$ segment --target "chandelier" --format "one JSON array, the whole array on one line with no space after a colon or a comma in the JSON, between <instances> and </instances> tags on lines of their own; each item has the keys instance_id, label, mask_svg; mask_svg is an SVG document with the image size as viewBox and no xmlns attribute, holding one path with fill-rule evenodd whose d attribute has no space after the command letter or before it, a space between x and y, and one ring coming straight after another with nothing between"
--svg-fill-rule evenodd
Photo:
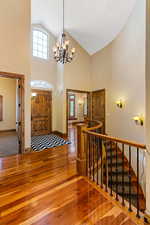
<instances>
[{"instance_id":1,"label":"chandelier","mask_svg":"<svg viewBox=\"0 0 150 225\"><path fill-rule=\"evenodd\" d=\"M73 48L70 46L70 42L71 41L67 40L66 35L64 31L64 0L63 1L63 30L61 38L62 39L58 42L57 42L53 49L54 57L55 61L63 64L70 63L71 63L75 55L75 48Z\"/></svg>"}]
</instances>

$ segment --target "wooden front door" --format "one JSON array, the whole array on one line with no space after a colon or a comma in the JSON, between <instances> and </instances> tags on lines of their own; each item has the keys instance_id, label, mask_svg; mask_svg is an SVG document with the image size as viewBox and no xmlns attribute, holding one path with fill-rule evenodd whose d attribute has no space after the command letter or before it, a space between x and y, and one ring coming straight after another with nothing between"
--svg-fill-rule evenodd
<instances>
[{"instance_id":1,"label":"wooden front door","mask_svg":"<svg viewBox=\"0 0 150 225\"><path fill-rule=\"evenodd\" d=\"M52 114L52 94L50 91L32 90L31 110L31 116L32 136L42 135L46 135L50 133L51 132L52 122L52 118L51 120Z\"/></svg>"},{"instance_id":2,"label":"wooden front door","mask_svg":"<svg viewBox=\"0 0 150 225\"><path fill-rule=\"evenodd\" d=\"M105 90L103 89L104 90L100 90L92 92L92 120L97 120L102 122L103 123L103 127L102 132L105 133Z\"/></svg>"}]
</instances>

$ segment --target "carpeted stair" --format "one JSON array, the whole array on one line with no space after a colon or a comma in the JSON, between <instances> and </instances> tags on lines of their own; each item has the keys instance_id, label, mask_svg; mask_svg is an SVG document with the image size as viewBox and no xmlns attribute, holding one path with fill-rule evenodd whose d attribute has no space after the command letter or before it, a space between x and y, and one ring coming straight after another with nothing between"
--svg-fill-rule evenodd
<instances>
[{"instance_id":1,"label":"carpeted stair","mask_svg":"<svg viewBox=\"0 0 150 225\"><path fill-rule=\"evenodd\" d=\"M129 200L129 188L130 184L129 177L129 163L126 157L122 158L122 153L120 149L118 147L117 152L117 159L118 157L117 164L117 168L119 169L116 169L116 152L115 145L110 146L110 142L106 142L105 145L105 146L107 150L107 154L108 172L108 185L110 189L112 185L112 189L115 193L116 191L116 187L118 184L118 194L121 196L123 196L123 185L122 181L123 167L123 160L124 162L124 197L128 202ZM137 206L137 178L132 168L131 170L131 202L136 208ZM140 210L143 211L145 210L145 198L141 187L139 184L139 200ZM111 163L111 155L112 157L112 164ZM112 179L111 177L111 172L112 171ZM112 169L111 168L111 164L112 166Z\"/></svg>"}]
</instances>

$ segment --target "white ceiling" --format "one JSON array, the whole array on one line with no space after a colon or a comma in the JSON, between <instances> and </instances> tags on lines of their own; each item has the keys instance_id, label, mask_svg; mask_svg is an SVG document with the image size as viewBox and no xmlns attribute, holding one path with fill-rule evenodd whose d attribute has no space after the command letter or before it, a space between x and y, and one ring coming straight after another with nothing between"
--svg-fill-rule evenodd
<instances>
[{"instance_id":1,"label":"white ceiling","mask_svg":"<svg viewBox=\"0 0 150 225\"><path fill-rule=\"evenodd\" d=\"M130 15L135 5L136 0L65 0L65 29L74 39L78 41L83 48L90 54L93 54L99 50L103 48L113 40L119 33L127 22L128 18ZM62 21L62 15L61 11L62 7L62 0L32 0L32 23L39 23L44 25L48 29L57 37L60 30L61 25L59 21Z\"/></svg>"}]
</instances>

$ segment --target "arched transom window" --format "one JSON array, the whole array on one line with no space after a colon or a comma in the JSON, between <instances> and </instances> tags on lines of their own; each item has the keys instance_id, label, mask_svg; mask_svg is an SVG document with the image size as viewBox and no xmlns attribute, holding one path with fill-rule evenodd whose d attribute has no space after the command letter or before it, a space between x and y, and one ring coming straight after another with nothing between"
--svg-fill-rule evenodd
<instances>
[{"instance_id":1,"label":"arched transom window","mask_svg":"<svg viewBox=\"0 0 150 225\"><path fill-rule=\"evenodd\" d=\"M37 29L33 29L33 56L36 57L43 59L48 59L48 42L49 38L48 33L45 32L41 30Z\"/></svg>"}]
</instances>

